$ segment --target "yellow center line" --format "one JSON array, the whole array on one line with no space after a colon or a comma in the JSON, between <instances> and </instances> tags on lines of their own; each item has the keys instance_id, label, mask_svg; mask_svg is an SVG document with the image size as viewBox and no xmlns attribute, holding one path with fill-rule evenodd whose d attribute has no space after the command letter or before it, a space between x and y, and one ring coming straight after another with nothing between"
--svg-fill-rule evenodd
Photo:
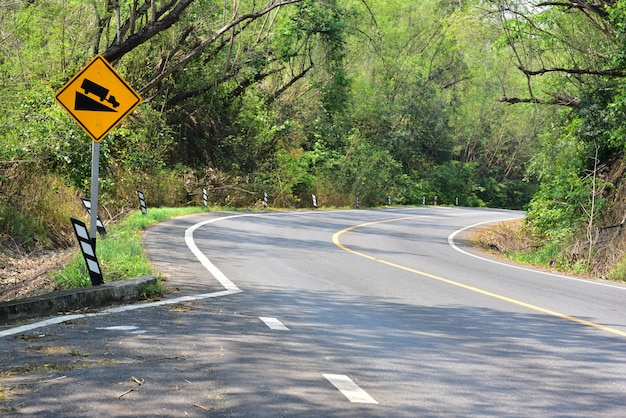
<instances>
[{"instance_id":1,"label":"yellow center line","mask_svg":"<svg viewBox=\"0 0 626 418\"><path fill-rule=\"evenodd\" d=\"M558 312L535 305L501 295L439 276L428 273L382 259L348 248L340 242L340 236L347 232L357 229L373 225L401 221L420 217L418 216L411 216L409 217L397 218L371 222L355 225L344 229L333 234L332 240L335 245L343 250L358 256L392 267L432 279L477 293L507 302L549 315L557 317L608 332L619 336L626 337L626 332L589 321Z\"/></svg>"}]
</instances>

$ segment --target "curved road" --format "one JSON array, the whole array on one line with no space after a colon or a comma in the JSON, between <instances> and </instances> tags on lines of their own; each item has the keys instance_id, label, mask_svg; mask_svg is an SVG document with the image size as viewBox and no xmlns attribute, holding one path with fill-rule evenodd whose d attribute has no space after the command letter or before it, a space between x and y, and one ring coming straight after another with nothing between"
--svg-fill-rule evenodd
<instances>
[{"instance_id":1,"label":"curved road","mask_svg":"<svg viewBox=\"0 0 626 418\"><path fill-rule=\"evenodd\" d=\"M170 220L147 230L144 247L165 276L172 291L166 300L150 305L130 307L81 318L76 325L49 325L33 332L73 341L75 352L90 351L89 358L98 364L99 374L88 368L46 390L37 392L40 401L32 401L32 413L44 401L49 411L79 416L82 409L57 406L60 393L93 411L110 415L219 416L343 416L354 417L527 416L623 416L626 409L626 344L625 287L607 282L580 280L518 267L476 254L465 244L461 230L471 225L523 216L519 212L479 209L420 207L379 210L252 213L209 213ZM95 397L76 395L76 389L94 386ZM25 339L17 339L10 344L21 345ZM141 385L129 377L146 380Z\"/></svg>"}]
</instances>

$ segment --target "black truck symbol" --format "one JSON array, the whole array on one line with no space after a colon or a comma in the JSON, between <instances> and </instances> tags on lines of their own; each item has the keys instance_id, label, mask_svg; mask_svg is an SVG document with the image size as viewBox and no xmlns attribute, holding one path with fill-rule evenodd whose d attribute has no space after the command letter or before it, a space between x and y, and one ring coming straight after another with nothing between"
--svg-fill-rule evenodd
<instances>
[{"instance_id":1,"label":"black truck symbol","mask_svg":"<svg viewBox=\"0 0 626 418\"><path fill-rule=\"evenodd\" d=\"M90 80L85 78L82 83L81 87L84 91L86 95L88 94L92 94L96 96L100 99L100 103L105 101L111 104L115 108L119 107L120 104L112 94L107 98L109 94L109 89L106 88Z\"/></svg>"}]
</instances>

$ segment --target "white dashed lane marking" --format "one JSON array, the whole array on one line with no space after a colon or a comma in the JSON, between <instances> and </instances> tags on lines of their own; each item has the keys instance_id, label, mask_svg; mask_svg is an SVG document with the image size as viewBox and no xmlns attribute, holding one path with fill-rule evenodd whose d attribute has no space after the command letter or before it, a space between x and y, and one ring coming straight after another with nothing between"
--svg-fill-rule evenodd
<instances>
[{"instance_id":1,"label":"white dashed lane marking","mask_svg":"<svg viewBox=\"0 0 626 418\"><path fill-rule=\"evenodd\" d=\"M275 330L282 330L287 331L290 329L289 328L285 326L282 322L275 318L269 317L259 317L270 329Z\"/></svg>"},{"instance_id":2,"label":"white dashed lane marking","mask_svg":"<svg viewBox=\"0 0 626 418\"><path fill-rule=\"evenodd\" d=\"M125 331L134 334L141 334L146 333L146 331L139 328L139 327L131 325L120 325L120 326L98 327L95 329L102 330L121 331Z\"/></svg>"},{"instance_id":3,"label":"white dashed lane marking","mask_svg":"<svg viewBox=\"0 0 626 418\"><path fill-rule=\"evenodd\" d=\"M361 403L378 404L378 402L356 384L346 375L330 374L323 374L323 376L341 392L350 402L357 403Z\"/></svg>"}]
</instances>

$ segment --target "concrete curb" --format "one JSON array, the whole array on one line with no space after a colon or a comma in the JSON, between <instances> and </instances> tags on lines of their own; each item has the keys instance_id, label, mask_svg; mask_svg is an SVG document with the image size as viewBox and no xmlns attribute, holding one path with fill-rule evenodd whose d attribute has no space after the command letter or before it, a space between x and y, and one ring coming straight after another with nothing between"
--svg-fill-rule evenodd
<instances>
[{"instance_id":1,"label":"concrete curb","mask_svg":"<svg viewBox=\"0 0 626 418\"><path fill-rule=\"evenodd\" d=\"M0 325L7 324L21 320L53 315L63 312L89 308L97 308L118 303L128 303L137 301L144 293L147 286L155 286L157 282L156 278L152 276L142 276L132 279L112 282L98 286L53 292L45 295L21 299L0 303Z\"/></svg>"}]
</instances>

